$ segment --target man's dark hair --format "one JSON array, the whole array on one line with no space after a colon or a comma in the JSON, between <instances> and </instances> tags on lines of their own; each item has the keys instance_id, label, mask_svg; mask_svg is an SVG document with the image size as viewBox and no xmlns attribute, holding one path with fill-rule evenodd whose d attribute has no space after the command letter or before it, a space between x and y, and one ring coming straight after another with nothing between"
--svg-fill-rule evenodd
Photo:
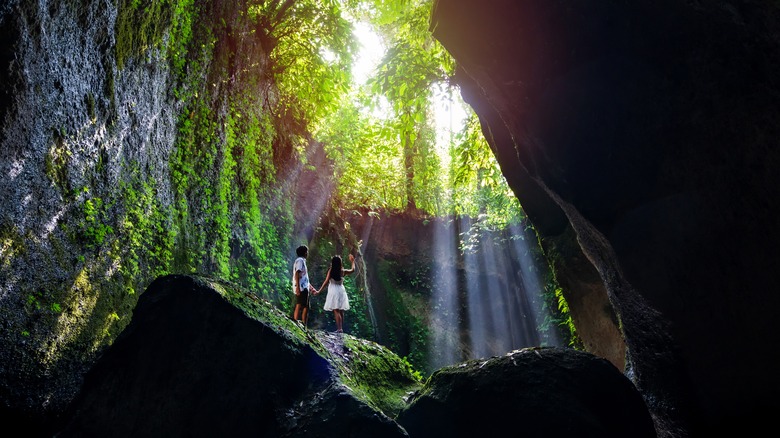
<instances>
[{"instance_id":1,"label":"man's dark hair","mask_svg":"<svg viewBox=\"0 0 780 438\"><path fill-rule=\"evenodd\" d=\"M305 245L301 245L296 249L296 253L298 257L304 257L307 255L308 251L308 247Z\"/></svg>"}]
</instances>

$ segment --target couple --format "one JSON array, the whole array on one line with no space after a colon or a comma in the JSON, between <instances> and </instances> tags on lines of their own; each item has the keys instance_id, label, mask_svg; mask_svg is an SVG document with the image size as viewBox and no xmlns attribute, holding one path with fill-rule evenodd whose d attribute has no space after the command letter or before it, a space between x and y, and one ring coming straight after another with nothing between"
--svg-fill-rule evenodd
<instances>
[{"instance_id":1,"label":"couple","mask_svg":"<svg viewBox=\"0 0 780 438\"><path fill-rule=\"evenodd\" d=\"M305 328L307 323L310 293L317 295L328 285L328 291L324 307L326 311L333 311L336 324L336 333L343 333L343 325L344 311L350 309L346 290L343 283L344 277L355 271L354 256L350 253L349 258L353 268L347 269L343 268L341 256L336 255L331 260L331 265L327 273L326 278L320 289L316 289L310 284L306 264L306 259L308 255L308 246L302 245L296 249L297 257L293 265L293 274L292 278L295 297L295 303L293 319L297 321L301 319Z\"/></svg>"}]
</instances>

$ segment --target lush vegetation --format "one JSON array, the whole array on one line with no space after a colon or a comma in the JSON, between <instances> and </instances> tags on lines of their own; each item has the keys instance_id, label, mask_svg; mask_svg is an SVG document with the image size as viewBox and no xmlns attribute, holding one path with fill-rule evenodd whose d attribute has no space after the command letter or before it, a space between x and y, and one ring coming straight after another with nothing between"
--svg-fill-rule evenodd
<instances>
[{"instance_id":1,"label":"lush vegetation","mask_svg":"<svg viewBox=\"0 0 780 438\"><path fill-rule=\"evenodd\" d=\"M163 161L142 163L128 157L115 168L104 145L84 187L72 187L69 175L74 134L57 129L44 162L46 176L74 207L60 226L63 242L53 244L58 264L74 266L70 290L49 289L26 292L29 313L74 316L74 325L90 324L80 335L90 353L112 340L128 322L138 294L154 277L173 272L199 273L227 280L248 288L286 310L289 306L289 265L294 214L290 200L296 168L328 173L335 187L320 225L339 240L322 258L359 247L357 236L345 232L344 212L408 214L416 218L470 216L475 227L463 236L460 250L467 251L482 232L489 233L526 221L521 208L506 183L472 113L442 141L435 108L443 99L457 105L459 94L451 82L455 62L428 31L431 0L246 0L234 2L196 2L192 0L118 0L115 26L114 65L106 57L103 89L86 93L83 100L89 123L113 128L121 104L116 88L126 72L150 62L164 63L172 78L168 100L175 103L177 130L172 149ZM408 359L417 366L426 362L424 302L392 289L386 293L397 304L395 325L412 329L388 341L395 348L402 338L413 344ZM350 72L360 48L353 32L357 23L370 27L382 40L384 56L365 82L357 82ZM369 303L366 278L353 278L348 284L356 333L370 338L376 330ZM312 169L307 154L314 144L323 144L329 162L328 169ZM84 297L98 290L110 291L94 300L94 317L77 310ZM567 310L561 294L550 297L551 308ZM120 172L120 184L108 188L108 172ZM23 239L10 229L2 232L14 238L9 242ZM99 340L88 338L99 331Z\"/></svg>"},{"instance_id":2,"label":"lush vegetation","mask_svg":"<svg viewBox=\"0 0 780 438\"><path fill-rule=\"evenodd\" d=\"M338 67L330 81L319 79L314 84L334 84L317 90L320 100L328 103L328 112L311 112L308 119L316 138L323 142L332 161L336 191L331 208L344 212L365 210L412 213L421 218L433 216L467 216L474 219L472 229L463 233L460 251L472 251L481 239L515 225L528 230L527 235L515 237L528 239L536 249L536 261L541 267L546 264L536 244L533 230L505 180L482 133L478 119L470 111L461 126L456 126L444 143L437 134L436 107L444 98L451 106L459 103L459 94L450 81L454 72L454 60L431 35L429 25L432 2L425 0L403 0L395 2L373 1L342 2L343 9L331 8L330 12L346 14L353 25L357 22L369 25L381 38L386 54L365 83L352 82L351 87L344 88L343 60L355 57L355 47L344 40L332 39L318 50L308 50L297 55L313 58L302 63L323 72L322 64ZM576 333L568 313L568 307L551 273L542 268L540 275L545 278L544 299L551 316L546 320L544 330L550 330L552 325L564 325L569 331L569 343L577 345ZM395 287L385 291L397 307L394 323L404 328L405 342L424 343L426 328L418 313L406 310ZM412 348L413 363L425 363L425 348ZM298 87L297 100L307 100L311 87ZM307 31L295 35L312 42ZM322 98L323 92L333 97ZM381 277L381 269L373 269Z\"/></svg>"},{"instance_id":3,"label":"lush vegetation","mask_svg":"<svg viewBox=\"0 0 780 438\"><path fill-rule=\"evenodd\" d=\"M402 0L391 2L372 0L291 1L272 0L250 3L249 16L258 23L259 36L269 53L270 68L281 97L271 111L312 133L314 140L324 143L332 167L319 170L331 173L336 189L320 224L323 230L314 246L324 253L311 258L326 261L333 254L348 255L344 248L358 248L356 236L343 232L346 212L360 211L411 214L419 218L469 216L473 226L462 234L460 251L474 251L479 241L516 225L530 231L521 237L535 243L533 230L501 173L474 114L467 111L467 117L442 141L436 119L436 104L463 105L451 80L454 73L454 60L432 36L428 27L432 4L430 0ZM390 271L374 266L373 275L378 275L392 306L388 344L397 351L408 351L410 361L422 370L427 362L426 298L392 285ZM360 55L353 31L357 23L369 26L381 39L384 56L365 82L358 82L349 74L354 60ZM559 324L570 329L569 342L576 346L576 334L563 296L552 275L544 268L544 304L550 312L541 330L556 330ZM365 281L349 278L347 286L353 308L350 314L354 332L369 339L376 334L369 313ZM302 137L293 142L295 154L303 161L307 140ZM536 260L542 267L546 263L537 248ZM319 318L318 311L313 309L312 319Z\"/></svg>"},{"instance_id":4,"label":"lush vegetation","mask_svg":"<svg viewBox=\"0 0 780 438\"><path fill-rule=\"evenodd\" d=\"M478 241L513 226L531 227L503 177L473 112L442 138L436 118L437 104L463 105L451 80L455 69L453 60L428 30L432 0L252 0L230 3L197 3L190 0L122 0L117 21L116 63L121 70L128 60L154 48L164 52L177 79L174 95L183 102L176 145L169 167L176 203L166 207L155 201L155 184L135 172L123 191L128 213L116 229L101 225L102 199L86 199L82 234L87 244L98 245L111 233L118 233L132 244L124 252L123 275L132 294L136 279L168 272L201 272L241 284L287 308L287 282L289 239L293 213L280 180L290 162L307 163L307 152L315 142L323 143L331 165L313 171L330 173L336 189L320 222L322 228L313 258L326 260L333 254L347 255L348 249L359 247L356 237L345 230L344 212L359 211L412 214L415 218L470 216L472 228L463 232L459 250L476 251ZM393 306L389 345L408 352L411 363L425 367L427 351L424 299L380 279ZM361 51L353 32L358 23L374 30L381 42L384 55L365 82L357 82L350 72ZM353 305L352 320L354 332L370 339L375 334L365 278L350 278L347 285ZM545 302L552 316L541 330L561 323L570 329L572 343L577 339L563 295L551 275L546 273ZM157 264L146 264L140 254L152 254ZM391 276L385 269L375 269L373 274Z\"/></svg>"},{"instance_id":5,"label":"lush vegetation","mask_svg":"<svg viewBox=\"0 0 780 438\"><path fill-rule=\"evenodd\" d=\"M72 70L61 77L70 81L83 70L97 73L79 84L65 83L61 88L81 93L62 93L69 123L50 127L48 147L32 148L27 173L39 162L39 185L52 211L31 213L30 220L46 216L46 224L0 224L0 274L12 279L2 319L9 323L3 351L13 351L20 388L59 388L56 395L42 390L31 403L52 406L66 402L76 378L128 325L139 296L155 277L170 273L195 273L239 285L290 313L290 260L302 234L293 203L299 177L308 171L328 180L333 191L320 218L311 267L316 272L330 256L360 249L360 238L349 231L350 214L377 218L400 214L422 222L438 218L470 217L473 228L463 232L458 251L470 251L482 237L526 221L523 211L504 180L473 113L442 138L436 108L443 100L457 104L460 95L452 83L454 61L428 31L432 0L118 0L114 2L49 2L47 8L28 0L17 10L34 40L50 25L42 14L79 23L76 35L102 55L77 57L57 67ZM423 264L413 270L389 262L364 267L346 283L352 308L347 319L353 334L371 339L378 333L368 284L384 285L391 319L386 325L386 346L403 353L403 363L425 371L428 354L427 295L422 286L431 266ZM350 72L360 48L353 32L358 22L373 29L383 43L383 57L366 81L357 81ZM551 276L546 287L548 306L566 313L565 303ZM327 156L322 167L313 167L311 153L322 146ZM42 117L63 110L41 107ZM38 88L31 96L46 96L49 90Z\"/></svg>"}]
</instances>

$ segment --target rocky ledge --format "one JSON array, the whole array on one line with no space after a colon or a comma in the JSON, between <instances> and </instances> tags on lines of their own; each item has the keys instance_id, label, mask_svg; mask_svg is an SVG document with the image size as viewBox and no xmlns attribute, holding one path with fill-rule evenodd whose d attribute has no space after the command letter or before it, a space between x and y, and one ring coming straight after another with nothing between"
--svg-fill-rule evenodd
<instances>
[{"instance_id":1,"label":"rocky ledge","mask_svg":"<svg viewBox=\"0 0 780 438\"><path fill-rule=\"evenodd\" d=\"M142 295L129 326L88 373L81 392L52 428L55 436L171 436L366 437L491 436L498 432L524 431L524 436L562 436L583 437L654 436L652 421L640 395L629 380L609 362L588 353L556 348L527 349L488 359L467 362L438 370L424 384L407 362L379 344L351 336L304 329L272 305L234 287L201 277L172 275L156 279Z\"/></svg>"}]
</instances>

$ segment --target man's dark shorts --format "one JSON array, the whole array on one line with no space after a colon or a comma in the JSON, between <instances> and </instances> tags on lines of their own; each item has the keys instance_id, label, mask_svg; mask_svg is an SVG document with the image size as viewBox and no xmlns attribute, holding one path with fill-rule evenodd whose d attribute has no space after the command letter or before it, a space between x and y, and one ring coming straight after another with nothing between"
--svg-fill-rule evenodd
<instances>
[{"instance_id":1,"label":"man's dark shorts","mask_svg":"<svg viewBox=\"0 0 780 438\"><path fill-rule=\"evenodd\" d=\"M309 292L308 288L306 289L301 291L299 295L295 295L295 304L307 308L309 307Z\"/></svg>"}]
</instances>

